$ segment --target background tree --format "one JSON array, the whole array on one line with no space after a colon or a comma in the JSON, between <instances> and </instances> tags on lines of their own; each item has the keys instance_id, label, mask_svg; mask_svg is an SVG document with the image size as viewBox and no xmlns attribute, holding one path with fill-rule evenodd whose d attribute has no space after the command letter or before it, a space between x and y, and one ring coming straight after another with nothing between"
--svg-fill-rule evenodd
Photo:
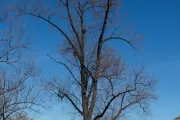
<instances>
[{"instance_id":1,"label":"background tree","mask_svg":"<svg viewBox=\"0 0 180 120\"><path fill-rule=\"evenodd\" d=\"M57 7L50 6L41 0L33 3L29 1L19 4L11 9L17 11L19 15L29 15L42 20L46 22L57 30L64 38L64 45L60 45L59 52L67 62L60 61L49 55L47 56L56 62L64 66L69 73L70 77L65 78L65 82L68 86L63 85L61 80L60 82L55 78L48 84L49 88L59 99L68 101L74 110L85 120L109 119L114 120L120 119L126 113L133 108L137 108L143 113L148 113L149 102L157 97L154 93L154 85L157 81L152 77L148 76L144 71L144 67L140 68L136 68L130 73L122 57L118 56L113 49L113 46L108 45L108 42L113 40L117 41L118 40L126 43L136 50L137 40L141 39L136 33L126 35L121 32L119 28L120 26L118 14L119 14L120 0L79 0L75 1L69 0L59 0L54 4L51 4Z\"/></svg>"},{"instance_id":2,"label":"background tree","mask_svg":"<svg viewBox=\"0 0 180 120\"><path fill-rule=\"evenodd\" d=\"M13 116L13 118L9 120L33 120L33 118L30 118L26 112L23 112L19 113Z\"/></svg>"},{"instance_id":3,"label":"background tree","mask_svg":"<svg viewBox=\"0 0 180 120\"><path fill-rule=\"evenodd\" d=\"M4 68L0 68L0 119L5 120L10 120L16 115L28 110L38 112L38 106L42 106L42 99L43 99L40 93L38 92L36 86L29 80L35 78L38 74L37 75L36 69L32 60L21 65L17 68L11 69L11 71L5 71Z\"/></svg>"},{"instance_id":4,"label":"background tree","mask_svg":"<svg viewBox=\"0 0 180 120\"><path fill-rule=\"evenodd\" d=\"M20 51L21 49L25 49L27 47L27 43L25 42L28 42L23 40L24 35L23 37L25 31L24 30L24 25L22 24L16 24L18 25L13 27L13 19L11 19L9 23L5 29L5 30L0 31L1 32L0 35L0 63L4 63L9 64L15 63L19 60L21 56ZM0 24L3 24L3 22L0 22Z\"/></svg>"},{"instance_id":5,"label":"background tree","mask_svg":"<svg viewBox=\"0 0 180 120\"><path fill-rule=\"evenodd\" d=\"M34 111L38 112L38 106L42 106L41 102L42 100L42 94L39 93L37 88L36 87L32 82L33 79L37 78L38 74L39 75L37 70L33 59L27 60L22 59L21 53L21 49L23 49L27 47L26 41L24 39L24 28L23 24L17 24L18 22L13 21L16 19L10 19L9 25L10 26L3 29L0 30L2 30L0 36L0 120L14 120L18 113L19 115L23 113L28 110ZM5 18L3 16L3 20L0 24L6 24ZM13 22L15 22L17 26L14 26Z\"/></svg>"}]
</instances>

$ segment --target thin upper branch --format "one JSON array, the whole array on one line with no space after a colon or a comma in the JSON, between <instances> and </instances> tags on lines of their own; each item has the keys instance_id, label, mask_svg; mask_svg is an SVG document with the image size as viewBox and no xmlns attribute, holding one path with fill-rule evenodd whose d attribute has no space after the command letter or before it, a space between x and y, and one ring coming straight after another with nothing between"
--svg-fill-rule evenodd
<instances>
[{"instance_id":1,"label":"thin upper branch","mask_svg":"<svg viewBox=\"0 0 180 120\"><path fill-rule=\"evenodd\" d=\"M60 64L64 66L68 71L76 82L81 86L81 84L75 76L71 70L65 63L58 61L57 62L54 58L47 54L47 56L55 62Z\"/></svg>"},{"instance_id":2,"label":"thin upper branch","mask_svg":"<svg viewBox=\"0 0 180 120\"><path fill-rule=\"evenodd\" d=\"M128 90L121 92L120 92L112 97L106 105L102 112L103 113L101 113L96 116L95 116L94 120L96 120L102 117L103 117L103 116L106 112L113 101L118 97L125 94L136 90L134 89L130 89L132 90Z\"/></svg>"},{"instance_id":3,"label":"thin upper branch","mask_svg":"<svg viewBox=\"0 0 180 120\"><path fill-rule=\"evenodd\" d=\"M137 49L135 47L135 43L134 42L136 41L132 40L128 40L121 37L116 37L112 36L103 40L103 43L107 42L111 40L120 40L124 41L129 44L132 48Z\"/></svg>"},{"instance_id":4,"label":"thin upper branch","mask_svg":"<svg viewBox=\"0 0 180 120\"><path fill-rule=\"evenodd\" d=\"M65 96L70 102L78 112L82 115L83 115L83 113L77 106L70 97L66 94L64 94Z\"/></svg>"},{"instance_id":5,"label":"thin upper branch","mask_svg":"<svg viewBox=\"0 0 180 120\"><path fill-rule=\"evenodd\" d=\"M64 31L58 26L48 19L44 17L39 14L38 15L36 14L24 11L22 11L21 14L25 14L33 16L41 19L52 25L54 27L59 31L60 31L60 32L67 40L75 52L79 59L80 59L80 56L75 46L72 41Z\"/></svg>"},{"instance_id":6,"label":"thin upper branch","mask_svg":"<svg viewBox=\"0 0 180 120\"><path fill-rule=\"evenodd\" d=\"M80 37L76 29L71 16L69 6L69 2L70 1L66 0L66 4L65 5L68 15L69 23L76 37L80 48L83 49L81 48L82 46L81 47Z\"/></svg>"}]
</instances>

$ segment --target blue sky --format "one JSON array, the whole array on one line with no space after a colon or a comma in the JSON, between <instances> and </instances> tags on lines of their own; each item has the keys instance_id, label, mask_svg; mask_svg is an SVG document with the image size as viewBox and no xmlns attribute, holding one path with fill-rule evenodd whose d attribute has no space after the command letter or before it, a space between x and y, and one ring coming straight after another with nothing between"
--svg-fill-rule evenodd
<instances>
[{"instance_id":1,"label":"blue sky","mask_svg":"<svg viewBox=\"0 0 180 120\"><path fill-rule=\"evenodd\" d=\"M135 0L125 0L124 3L125 11L129 11L129 16L134 20L135 28L139 31L143 33L145 38L144 43L144 48L142 52L138 53L138 57L142 60L142 62L146 64L148 70L156 75L159 81L157 92L159 95L159 99L153 103L152 107L152 111L153 115L152 120L172 120L175 116L180 115L180 89L179 85L180 81L179 79L180 59L180 46L179 48L180 42L180 33L179 35L180 27L180 12L179 14L180 9L179 4L180 6L180 1L176 0L153 0L149 1L141 0L133 1Z\"/></svg>"},{"instance_id":2,"label":"blue sky","mask_svg":"<svg viewBox=\"0 0 180 120\"><path fill-rule=\"evenodd\" d=\"M134 52L131 48L127 46L123 47L126 52L121 51L118 44L112 43L113 47L126 59L128 63L132 65L141 64L145 64L149 73L151 73L155 75L159 81L157 88L157 94L159 95L159 99L153 102L151 107L152 113L151 120L171 120L176 116L180 115L180 86L180 46L180 1L178 0L123 0L120 14L121 13L128 14L126 19L132 23L137 32L142 33L144 37L143 47L144 48L137 52ZM37 61L37 65L42 69L42 75L52 74L60 76L64 74L63 68L47 58L46 53L54 54L56 51L56 47L62 39L56 31L40 20L35 19L31 17L28 17L27 28L32 37L29 43L28 55L36 56ZM43 110L40 115L36 115L36 120L47 120L51 119L54 120L58 119L69 120L69 115L64 113L68 113L61 110L62 106L60 105L56 105L49 111Z\"/></svg>"}]
</instances>

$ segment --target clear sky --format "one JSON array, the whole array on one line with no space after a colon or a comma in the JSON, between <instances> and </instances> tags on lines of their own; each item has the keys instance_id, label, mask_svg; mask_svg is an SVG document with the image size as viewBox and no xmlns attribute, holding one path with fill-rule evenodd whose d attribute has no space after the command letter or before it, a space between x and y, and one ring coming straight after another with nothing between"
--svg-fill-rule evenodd
<instances>
[{"instance_id":1,"label":"clear sky","mask_svg":"<svg viewBox=\"0 0 180 120\"><path fill-rule=\"evenodd\" d=\"M180 63L180 0L123 0L121 9L121 14L127 14L127 20L131 21L137 32L142 33L144 37L143 49L137 52L132 51L130 47L124 49L126 52L121 51L118 44L113 44L114 48L121 53L124 58L128 61L128 63L133 65L140 64L145 64L149 73L153 73L159 81L157 88L157 94L159 95L159 99L153 102L151 107L152 113L151 120L171 120L180 114ZM27 27L32 35L29 45L29 49L28 54L35 56L37 60L37 64L42 70L42 74L45 75L50 74L50 75L54 74L59 76L63 75L64 72L61 66L54 63L46 56L47 53L54 54L56 51L56 47L62 39L56 31L40 20L33 18L29 17L28 20ZM66 106L63 106L66 112L61 111L62 105L55 105L51 111L42 110L41 115L36 115L36 120L70 120L69 116L67 112Z\"/></svg>"}]
</instances>

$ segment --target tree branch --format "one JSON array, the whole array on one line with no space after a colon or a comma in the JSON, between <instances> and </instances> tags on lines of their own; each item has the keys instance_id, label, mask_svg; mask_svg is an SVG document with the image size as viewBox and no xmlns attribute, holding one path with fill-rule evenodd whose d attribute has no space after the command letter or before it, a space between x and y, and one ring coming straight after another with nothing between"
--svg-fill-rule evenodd
<instances>
[{"instance_id":1,"label":"tree branch","mask_svg":"<svg viewBox=\"0 0 180 120\"><path fill-rule=\"evenodd\" d=\"M132 90L127 90L119 93L113 96L106 105L105 108L104 108L102 113L97 115L98 116L95 116L94 120L96 120L102 117L103 117L103 116L106 112L111 104L115 99L121 95L123 95L123 96L127 93L134 91L136 90L134 89L130 89Z\"/></svg>"},{"instance_id":2,"label":"tree branch","mask_svg":"<svg viewBox=\"0 0 180 120\"><path fill-rule=\"evenodd\" d=\"M75 76L71 70L66 64L59 61L56 61L54 58L47 54L47 56L55 62L60 64L64 66L69 72L73 78L79 85L80 87L81 85L81 84Z\"/></svg>"},{"instance_id":3,"label":"tree branch","mask_svg":"<svg viewBox=\"0 0 180 120\"><path fill-rule=\"evenodd\" d=\"M64 97L66 97L76 110L82 115L83 115L83 113L77 106L74 102L68 95L69 94L64 93L60 91L59 92L63 95L56 94L62 99Z\"/></svg>"},{"instance_id":4,"label":"tree branch","mask_svg":"<svg viewBox=\"0 0 180 120\"><path fill-rule=\"evenodd\" d=\"M111 37L104 39L103 42L104 43L114 39L125 41L127 43L134 49L136 49L134 45L135 45L134 41L132 39L132 41L119 37L115 37L111 36Z\"/></svg>"},{"instance_id":5,"label":"tree branch","mask_svg":"<svg viewBox=\"0 0 180 120\"><path fill-rule=\"evenodd\" d=\"M107 3L107 7L105 13L105 15L103 20L103 24L102 26L100 35L98 41L97 52L96 65L95 74L95 78L98 78L98 74L100 63L100 59L102 46L102 42L104 35L107 23L108 17L110 11L111 3L110 5L110 0L108 0ZM97 92L97 84L95 80L94 86L92 98L92 101L89 109L89 113L90 117L92 115L96 100Z\"/></svg>"},{"instance_id":6,"label":"tree branch","mask_svg":"<svg viewBox=\"0 0 180 120\"><path fill-rule=\"evenodd\" d=\"M71 40L65 32L59 27L51 21L48 19L47 19L39 14L37 16L36 14L24 11L21 11L21 14L25 14L33 16L41 19L52 25L54 27L59 31L60 31L61 34L66 38L73 49L77 55L80 60L80 56L76 48Z\"/></svg>"}]
</instances>

